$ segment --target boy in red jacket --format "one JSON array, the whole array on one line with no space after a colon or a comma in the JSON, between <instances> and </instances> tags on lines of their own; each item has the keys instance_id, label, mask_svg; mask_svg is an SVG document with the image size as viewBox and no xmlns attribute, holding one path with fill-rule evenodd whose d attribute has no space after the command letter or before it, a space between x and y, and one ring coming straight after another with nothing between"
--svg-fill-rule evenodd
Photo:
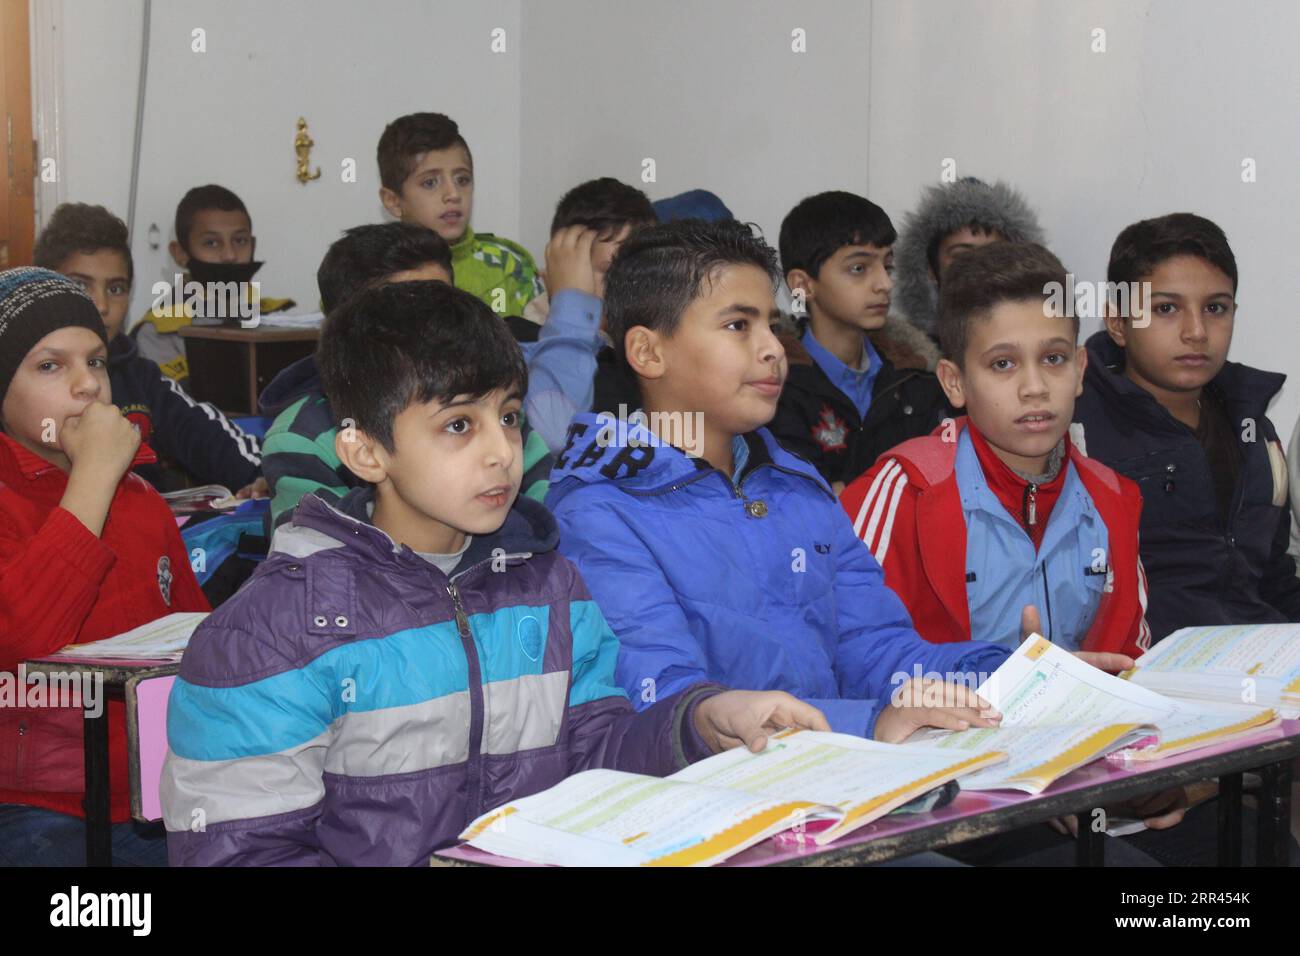
<instances>
[{"instance_id":1,"label":"boy in red jacket","mask_svg":"<svg viewBox=\"0 0 1300 956\"><path fill-rule=\"evenodd\" d=\"M1046 248L1029 243L997 243L972 251L953 264L941 292L939 329L943 356L936 372L952 407L965 409L968 415L894 448L843 493L842 503L885 572L886 583L903 598L919 634L933 642L981 640L1014 648L1026 631L1037 631L1069 650L1139 655L1150 641L1144 617L1146 595L1136 542L1142 497L1133 483L1079 453L1067 436L1087 357L1077 344L1078 318L1053 306L1072 290L1064 267Z\"/></svg>"},{"instance_id":2,"label":"boy in red jacket","mask_svg":"<svg viewBox=\"0 0 1300 956\"><path fill-rule=\"evenodd\" d=\"M172 515L158 494L130 468L157 460L112 402L107 367L107 333L93 301L72 280L45 269L21 268L0 272L0 608L0 671L14 672L21 662L53 653L69 643L84 643L113 636L175 611L208 610ZM85 835L82 804L84 788L82 710L78 707L20 707L0 698L0 864L78 865L84 863ZM110 774L114 856L123 862L163 865L167 856L161 834L149 840L129 823L124 714L121 702L109 702Z\"/></svg>"},{"instance_id":3,"label":"boy in red jacket","mask_svg":"<svg viewBox=\"0 0 1300 956\"><path fill-rule=\"evenodd\" d=\"M1145 584L1136 541L1142 499L1135 484L1077 452L1067 434L1086 365L1086 351L1077 345L1078 319L1062 305L1073 286L1061 261L1039 244L998 242L967 252L948 267L940 293L939 328L942 357L936 372L950 404L968 415L893 448L844 492L841 502L884 571L886 584L901 596L920 635L933 642L980 640L1013 646L1034 630L1105 670L1127 667L1148 645ZM1034 826L961 845L951 854L966 863L1027 865L1059 853L1066 843L1060 831L1079 825L1070 817L1057 823L1058 835ZM1142 818L1150 830L1164 830L1181 822L1188 800L1180 787L1109 808L1113 814Z\"/></svg>"}]
</instances>

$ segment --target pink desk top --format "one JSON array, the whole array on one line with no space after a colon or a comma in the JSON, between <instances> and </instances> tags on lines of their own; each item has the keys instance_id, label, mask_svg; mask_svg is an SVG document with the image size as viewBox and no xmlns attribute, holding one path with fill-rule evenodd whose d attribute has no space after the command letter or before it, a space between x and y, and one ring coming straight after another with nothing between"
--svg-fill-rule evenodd
<instances>
[{"instance_id":1,"label":"pink desk top","mask_svg":"<svg viewBox=\"0 0 1300 956\"><path fill-rule=\"evenodd\" d=\"M950 805L928 813L886 816L827 846L801 845L780 834L723 862L720 866L761 866L785 862L867 842L874 839L1018 805L1023 805L1098 785L1126 780L1148 773L1300 735L1300 720L1288 720L1273 728L1217 746L1204 748L1157 761L1126 762L1110 760L1099 760L1073 771L1057 781L1040 795L1029 795L1014 791L962 791ZM437 856L462 862L515 867L533 864L494 855L465 844L438 852Z\"/></svg>"}]
</instances>

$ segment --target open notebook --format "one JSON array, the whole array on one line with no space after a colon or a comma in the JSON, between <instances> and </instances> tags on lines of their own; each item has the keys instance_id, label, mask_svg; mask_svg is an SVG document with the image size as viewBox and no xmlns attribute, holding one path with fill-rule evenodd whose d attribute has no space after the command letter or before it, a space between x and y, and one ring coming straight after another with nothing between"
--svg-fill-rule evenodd
<instances>
[{"instance_id":1,"label":"open notebook","mask_svg":"<svg viewBox=\"0 0 1300 956\"><path fill-rule=\"evenodd\" d=\"M91 643L67 645L56 653L48 656L43 660L65 660L81 662L116 661L179 661L193 633L210 612L175 612L124 633Z\"/></svg>"},{"instance_id":2,"label":"open notebook","mask_svg":"<svg viewBox=\"0 0 1300 956\"><path fill-rule=\"evenodd\" d=\"M976 691L1004 714L1000 727L952 731L925 731L914 735L903 747L920 746L971 755L995 749L1009 754L1008 762L962 779L963 790L1009 789L1038 794L1070 770L1116 752L1126 760L1151 760L1221 743L1272 726L1280 720L1276 711L1268 708L1225 708L1170 698L1094 668L1040 636L1031 636Z\"/></svg>"},{"instance_id":3,"label":"open notebook","mask_svg":"<svg viewBox=\"0 0 1300 956\"><path fill-rule=\"evenodd\" d=\"M1300 624L1273 624L1269 625L1232 625L1183 628L1169 635L1139 659L1135 668L1124 675L1132 682L1170 696L1205 702L1276 708L1288 719L1300 718Z\"/></svg>"},{"instance_id":4,"label":"open notebook","mask_svg":"<svg viewBox=\"0 0 1300 956\"><path fill-rule=\"evenodd\" d=\"M799 830L816 823L814 842L820 846L865 825L927 791L1005 759L1001 753L960 754L885 744L841 734L792 730L773 735L764 751L755 755L742 747L705 759L665 779L602 769L575 774L545 792L511 802L479 818L459 837L481 850L529 862L555 865L654 866L713 865L783 830Z\"/></svg>"},{"instance_id":5,"label":"open notebook","mask_svg":"<svg viewBox=\"0 0 1300 956\"><path fill-rule=\"evenodd\" d=\"M161 495L174 515L182 515L229 511L239 505L241 501L224 485L210 484L166 493Z\"/></svg>"}]
</instances>

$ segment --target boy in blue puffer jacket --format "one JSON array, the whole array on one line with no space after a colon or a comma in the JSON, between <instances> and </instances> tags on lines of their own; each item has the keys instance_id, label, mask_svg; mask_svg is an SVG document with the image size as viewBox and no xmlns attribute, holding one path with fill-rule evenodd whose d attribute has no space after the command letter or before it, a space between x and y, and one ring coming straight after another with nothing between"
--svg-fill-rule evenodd
<instances>
[{"instance_id":1,"label":"boy in blue puffer jacket","mask_svg":"<svg viewBox=\"0 0 1300 956\"><path fill-rule=\"evenodd\" d=\"M972 691L1010 652L974 641L940 646L922 640L816 467L782 449L763 426L775 413L787 369L784 352L770 326L779 315L773 294L778 277L774 251L741 223L685 220L645 228L624 241L606 277L606 314L615 347L638 381L643 406L637 421L617 422L608 416L578 415L556 463L547 500L560 526L560 550L576 563L622 644L617 679L642 709L701 680L786 690L823 710L835 731L900 741L919 726L991 726L999 717Z\"/></svg>"},{"instance_id":2,"label":"boy in blue puffer jacket","mask_svg":"<svg viewBox=\"0 0 1300 956\"><path fill-rule=\"evenodd\" d=\"M412 281L369 288L329 315L318 354L323 388L336 417L356 423L339 431L334 448L346 466L366 483L333 504L309 493L274 539L270 556L241 590L198 628L187 649L168 706L169 749L161 789L172 865L422 865L483 812L550 787L571 773L600 766L662 776L729 745L762 749L767 731L786 724L827 730L822 714L785 694L730 691L698 683L643 715L635 713L613 679L618 643L572 564L555 551L556 524L543 506L519 495L522 474L521 411L528 369L506 326L475 296L438 281Z\"/></svg>"}]
</instances>

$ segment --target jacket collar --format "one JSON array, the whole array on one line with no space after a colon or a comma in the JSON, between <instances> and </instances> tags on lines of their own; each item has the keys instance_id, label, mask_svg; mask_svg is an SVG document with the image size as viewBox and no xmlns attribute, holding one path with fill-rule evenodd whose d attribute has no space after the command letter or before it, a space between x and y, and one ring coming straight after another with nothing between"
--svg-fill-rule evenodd
<instances>
[{"instance_id":1,"label":"jacket collar","mask_svg":"<svg viewBox=\"0 0 1300 956\"><path fill-rule=\"evenodd\" d=\"M108 359L110 368L122 365L136 358L139 354L135 339L131 336L120 331L108 344Z\"/></svg>"},{"instance_id":2,"label":"jacket collar","mask_svg":"<svg viewBox=\"0 0 1300 956\"><path fill-rule=\"evenodd\" d=\"M472 227L467 223L465 231L461 238L451 245L453 262L461 261L469 257L472 253L474 248L476 237Z\"/></svg>"},{"instance_id":3,"label":"jacket collar","mask_svg":"<svg viewBox=\"0 0 1300 956\"><path fill-rule=\"evenodd\" d=\"M1136 428L1167 427L1176 421L1156 400L1151 394L1124 376L1125 353L1110 337L1104 329L1090 336L1086 343L1089 361L1085 375L1086 387L1095 389L1111 414L1109 419L1126 432ZM1243 417L1262 418L1266 413L1268 405L1285 383L1285 374L1261 370L1229 360L1210 383L1223 397L1230 414L1235 420Z\"/></svg>"},{"instance_id":4,"label":"jacket collar","mask_svg":"<svg viewBox=\"0 0 1300 956\"><path fill-rule=\"evenodd\" d=\"M294 512L291 524L276 532L271 551L287 551L297 555L344 546L356 548L380 562L410 559L425 564L409 547L397 544L390 536L372 523L369 513L375 497L373 488L366 486L353 489L333 505L312 494L304 496ZM467 569L498 553L516 557L553 551L558 543L558 528L549 511L541 504L521 495L517 498L501 528L489 535L475 535L459 566L460 570ZM296 537L312 538L314 542L305 549Z\"/></svg>"},{"instance_id":5,"label":"jacket collar","mask_svg":"<svg viewBox=\"0 0 1300 956\"><path fill-rule=\"evenodd\" d=\"M259 410L265 416L276 416L295 401L307 394L321 391L321 380L315 355L311 354L299 359L281 370L264 389L258 398Z\"/></svg>"},{"instance_id":6,"label":"jacket collar","mask_svg":"<svg viewBox=\"0 0 1300 956\"><path fill-rule=\"evenodd\" d=\"M574 415L565 445L556 458L550 487L613 482L622 490L634 494L653 494L665 492L719 472L705 461L664 442L644 424L636 421L620 422L612 416L591 412ZM829 486L812 465L781 447L765 427L743 436L749 450L747 474L762 465L768 464L813 481L829 493Z\"/></svg>"}]
</instances>

